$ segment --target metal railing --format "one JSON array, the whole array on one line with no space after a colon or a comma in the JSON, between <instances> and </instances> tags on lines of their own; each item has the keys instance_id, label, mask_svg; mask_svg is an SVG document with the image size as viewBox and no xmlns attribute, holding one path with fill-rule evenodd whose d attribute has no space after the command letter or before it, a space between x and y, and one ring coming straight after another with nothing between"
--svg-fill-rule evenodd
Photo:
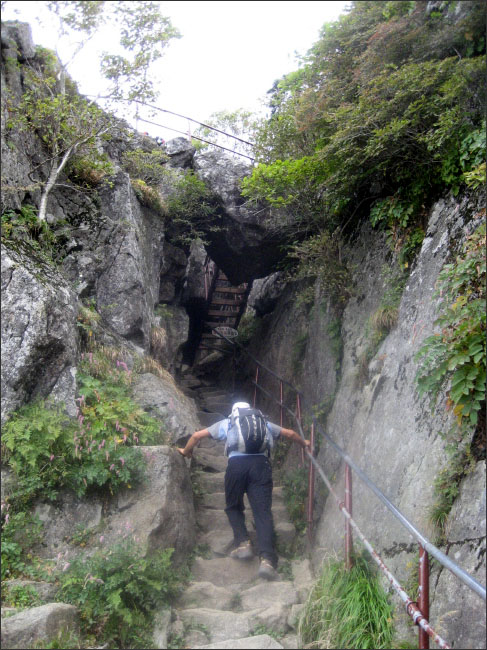
<instances>
[{"instance_id":1,"label":"metal railing","mask_svg":"<svg viewBox=\"0 0 487 650\"><path fill-rule=\"evenodd\" d=\"M309 459L308 504L307 511L308 533L310 540L312 535L314 474L315 470L328 488L345 518L345 563L347 570L353 566L352 533L353 529L373 559L403 602L407 613L419 628L419 648L429 648L430 637L441 648L450 648L446 641L439 636L429 623L429 554L433 557L485 601L486 597L486 590L484 586L465 571L426 538L397 508L350 457L321 427L309 408L312 423L310 429L311 452L305 451ZM352 469L363 482L419 543L419 586L417 603L411 599L374 549L352 518ZM300 435L304 438L301 408L309 409L302 393L288 381L283 379L259 361L238 342L230 339L220 333L216 334L232 345L237 347L256 364L255 381L250 375L246 376L254 386L254 408L256 404L258 389L280 408L280 422L282 427L284 411L288 412L295 422ZM345 497L344 502L339 498L325 473L314 457L314 437L316 432L320 433L345 462ZM277 399L259 383L259 373L262 369L279 382L279 399ZM296 395L296 405L295 412L285 405L283 399L283 388L286 384ZM238 363L234 354L234 364Z\"/></svg>"}]
</instances>

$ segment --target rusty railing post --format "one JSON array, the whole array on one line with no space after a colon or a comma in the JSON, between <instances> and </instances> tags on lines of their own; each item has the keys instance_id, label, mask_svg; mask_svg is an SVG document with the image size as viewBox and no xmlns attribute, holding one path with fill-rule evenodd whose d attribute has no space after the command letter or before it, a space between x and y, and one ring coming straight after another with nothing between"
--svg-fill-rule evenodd
<instances>
[{"instance_id":1,"label":"rusty railing post","mask_svg":"<svg viewBox=\"0 0 487 650\"><path fill-rule=\"evenodd\" d=\"M256 372L255 384L256 384L254 391L253 408L257 408L256 407L257 387L259 374L259 368L257 365Z\"/></svg>"},{"instance_id":2,"label":"rusty railing post","mask_svg":"<svg viewBox=\"0 0 487 650\"><path fill-rule=\"evenodd\" d=\"M418 607L423 617L427 620L429 620L429 556L421 544L419 546L419 580ZM418 647L421 649L429 649L429 635L419 626L419 632Z\"/></svg>"},{"instance_id":3,"label":"rusty railing post","mask_svg":"<svg viewBox=\"0 0 487 650\"><path fill-rule=\"evenodd\" d=\"M348 517L345 522L345 561L346 569L349 570L352 568L353 564L352 556L353 548L352 534L350 522L349 522ZM352 477L350 465L345 464L345 508L352 517Z\"/></svg>"},{"instance_id":4,"label":"rusty railing post","mask_svg":"<svg viewBox=\"0 0 487 650\"><path fill-rule=\"evenodd\" d=\"M309 463L308 484L308 493L307 522L308 526L307 527L308 539L311 544L313 529L313 516L314 494L314 483L315 469L313 464L310 459ZM310 444L311 442L310 451L311 455L314 456L314 444L315 440L314 431L314 424L311 424L310 437Z\"/></svg>"}]
</instances>

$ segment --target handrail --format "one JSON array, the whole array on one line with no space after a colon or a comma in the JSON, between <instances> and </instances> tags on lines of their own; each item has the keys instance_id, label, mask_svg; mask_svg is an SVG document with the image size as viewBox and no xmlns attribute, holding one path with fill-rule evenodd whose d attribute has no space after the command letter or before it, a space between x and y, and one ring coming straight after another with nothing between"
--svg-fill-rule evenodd
<instances>
[{"instance_id":1,"label":"handrail","mask_svg":"<svg viewBox=\"0 0 487 650\"><path fill-rule=\"evenodd\" d=\"M486 590L484 586L466 572L426 538L399 510L383 493L363 471L350 457L322 428L313 414L312 420L315 427L349 466L353 468L362 481L367 485L401 523L416 539L425 549L483 599L486 600ZM301 391L275 373L260 362L239 343L219 334L229 342L241 348L245 354L263 369L280 381L286 384L300 396L306 406L307 401ZM284 408L295 418L295 414L288 408L283 405L260 386L261 391L278 404ZM300 435L304 438L301 425L297 422Z\"/></svg>"},{"instance_id":2,"label":"handrail","mask_svg":"<svg viewBox=\"0 0 487 650\"><path fill-rule=\"evenodd\" d=\"M449 648L448 644L436 633L427 620L429 616L429 586L428 552L432 555L475 593L485 600L486 591L484 586L460 567L427 539L394 505L373 482L319 425L315 416L311 413L312 421L312 429L317 429L343 459L346 463L346 490L345 503L340 501L327 477L313 455L313 450L305 449L310 462L310 471L313 466L336 500L339 508L346 519L348 531L352 526L362 542L405 605L407 613L419 628L419 647L428 649L430 636L440 648ZM351 477L347 475L351 466L367 487L377 496L400 523L419 542L420 556L420 594L418 602L412 601L358 527L351 515ZM300 418L283 403L282 392L282 383L288 385L298 396L298 402L306 402L302 393L289 382L283 379L259 361L239 343L220 333L216 334L234 346L238 346L258 366L255 382L248 374L248 378L252 384L279 406L281 411L285 409L295 420L300 436L304 439ZM258 384L258 368L266 370L280 382L280 401ZM347 564L349 569L350 561L351 536L347 535L346 546Z\"/></svg>"}]
</instances>

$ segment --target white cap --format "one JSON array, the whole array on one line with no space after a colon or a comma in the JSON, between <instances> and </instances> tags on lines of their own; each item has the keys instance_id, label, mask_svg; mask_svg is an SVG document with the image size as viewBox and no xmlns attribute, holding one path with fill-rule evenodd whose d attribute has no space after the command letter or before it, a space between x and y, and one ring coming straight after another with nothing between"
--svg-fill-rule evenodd
<instances>
[{"instance_id":1,"label":"white cap","mask_svg":"<svg viewBox=\"0 0 487 650\"><path fill-rule=\"evenodd\" d=\"M232 409L232 415L235 417L239 416L238 415L238 409L241 408L250 408L249 404L245 402L238 402L233 404Z\"/></svg>"}]
</instances>

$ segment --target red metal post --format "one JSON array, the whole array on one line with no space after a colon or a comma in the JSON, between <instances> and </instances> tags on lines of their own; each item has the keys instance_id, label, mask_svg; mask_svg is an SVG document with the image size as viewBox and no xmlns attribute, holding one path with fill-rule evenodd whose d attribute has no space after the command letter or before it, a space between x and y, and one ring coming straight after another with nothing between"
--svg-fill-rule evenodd
<instances>
[{"instance_id":1,"label":"red metal post","mask_svg":"<svg viewBox=\"0 0 487 650\"><path fill-rule=\"evenodd\" d=\"M297 418L300 424L301 424L301 411L300 398L299 394L297 394L296 399L296 404ZM301 448L301 467L305 466L304 465L304 450L305 449Z\"/></svg>"},{"instance_id":2,"label":"red metal post","mask_svg":"<svg viewBox=\"0 0 487 650\"><path fill-rule=\"evenodd\" d=\"M422 615L425 619L429 620L429 556L421 544L419 546L419 584L418 607ZM429 636L426 631L419 627L419 640L418 647L421 649L429 649Z\"/></svg>"},{"instance_id":3,"label":"red metal post","mask_svg":"<svg viewBox=\"0 0 487 650\"><path fill-rule=\"evenodd\" d=\"M256 385L254 391L253 407L255 408L256 406L257 388L259 373L259 368L257 365L256 372L256 376L255 381Z\"/></svg>"},{"instance_id":4,"label":"red metal post","mask_svg":"<svg viewBox=\"0 0 487 650\"><path fill-rule=\"evenodd\" d=\"M351 526L348 519L346 519L345 524L345 561L346 569L348 570L352 569L353 563L352 557L353 547ZM352 517L352 476L350 467L347 463L345 466L345 508Z\"/></svg>"},{"instance_id":5,"label":"red metal post","mask_svg":"<svg viewBox=\"0 0 487 650\"><path fill-rule=\"evenodd\" d=\"M315 469L313 464L310 459L309 463L308 486L308 492L307 525L308 538L311 543L311 539L312 541L313 515L314 491L314 481ZM311 445L310 450L311 455L314 455L314 443L315 439L314 434L314 425L312 423L310 433L310 441Z\"/></svg>"},{"instance_id":6,"label":"red metal post","mask_svg":"<svg viewBox=\"0 0 487 650\"><path fill-rule=\"evenodd\" d=\"M283 383L281 379L280 384L280 425L282 429L283 423Z\"/></svg>"}]
</instances>

